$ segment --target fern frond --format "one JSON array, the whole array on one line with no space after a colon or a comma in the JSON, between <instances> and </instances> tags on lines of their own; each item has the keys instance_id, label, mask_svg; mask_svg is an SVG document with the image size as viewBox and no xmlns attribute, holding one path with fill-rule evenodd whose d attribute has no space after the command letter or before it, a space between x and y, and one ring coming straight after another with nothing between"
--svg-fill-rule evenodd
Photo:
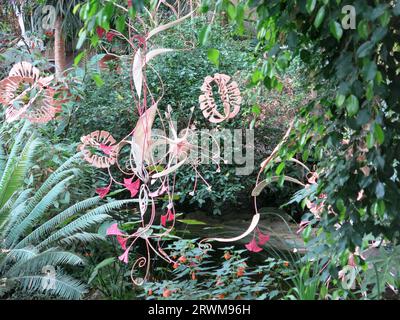
<instances>
[{"instance_id":1,"label":"fern frond","mask_svg":"<svg viewBox=\"0 0 400 320\"><path fill-rule=\"evenodd\" d=\"M27 205L27 213L31 212L40 201L42 200L46 193L48 193L54 185L55 184L64 179L65 177L75 175L80 171L74 168L72 169L68 169L61 171L57 170L50 175L43 183L40 187L35 193Z\"/></svg>"},{"instance_id":2,"label":"fern frond","mask_svg":"<svg viewBox=\"0 0 400 320\"><path fill-rule=\"evenodd\" d=\"M9 252L7 254L0 264L0 271L4 272L4 271L7 267L8 264L12 263L16 263L20 261L26 261L32 258L38 254L38 252L37 248L33 247L28 247L24 248L18 249L13 249Z\"/></svg>"},{"instance_id":3,"label":"fern frond","mask_svg":"<svg viewBox=\"0 0 400 320\"><path fill-rule=\"evenodd\" d=\"M34 135L31 135L28 140L25 144L21 152L17 157L17 161L13 167L12 174L6 184L3 191L3 202L9 199L9 197L23 186L25 177L26 177L28 171L32 166L32 160L37 148L40 143L38 139L34 139Z\"/></svg>"},{"instance_id":4,"label":"fern frond","mask_svg":"<svg viewBox=\"0 0 400 320\"><path fill-rule=\"evenodd\" d=\"M121 208L123 205L139 201L136 199L130 199L128 200L119 200L113 201L109 203L104 204L92 210L65 226L37 245L37 249L42 249L46 247L50 244L62 238L68 237L72 235L77 232L84 230L93 225L101 222L111 217L107 214L113 210Z\"/></svg>"},{"instance_id":5,"label":"fern frond","mask_svg":"<svg viewBox=\"0 0 400 320\"><path fill-rule=\"evenodd\" d=\"M7 279L13 281L18 281L22 289L27 292L38 292L56 296L60 297L64 299L73 300L81 299L87 291L87 287L81 282L67 275L57 271L55 278L53 279L54 283L53 289L46 287L45 283L48 283L49 279L47 275L41 275L37 274L29 275L24 275Z\"/></svg>"},{"instance_id":6,"label":"fern frond","mask_svg":"<svg viewBox=\"0 0 400 320\"><path fill-rule=\"evenodd\" d=\"M23 221L11 229L5 240L6 247L18 241L19 239L28 228L32 227L32 224L44 215L47 209L51 206L53 202L64 190L69 180L73 179L73 176L69 176L54 186L39 202L33 209L24 219Z\"/></svg>"},{"instance_id":7,"label":"fern frond","mask_svg":"<svg viewBox=\"0 0 400 320\"><path fill-rule=\"evenodd\" d=\"M6 241L7 236L12 229L16 224L17 226L17 221L21 215L22 216L25 212L26 208L26 203L24 202L20 204L17 207L12 210L9 216L9 218L4 227L1 234L1 239L5 239L3 241L4 246L10 247L12 245Z\"/></svg>"},{"instance_id":8,"label":"fern frond","mask_svg":"<svg viewBox=\"0 0 400 320\"><path fill-rule=\"evenodd\" d=\"M9 155L8 154L8 159L0 178L0 207L2 207L7 200L6 195L7 189L7 185L12 178L13 172L18 162L19 156L23 143L23 139L26 132L29 126L29 122L25 122L25 124L18 134L15 139Z\"/></svg>"},{"instance_id":9,"label":"fern frond","mask_svg":"<svg viewBox=\"0 0 400 320\"><path fill-rule=\"evenodd\" d=\"M96 233L82 232L81 233L77 233L68 237L62 239L58 242L62 245L70 245L75 243L78 242L82 244L90 243L96 241L106 241L105 237L101 235Z\"/></svg>"},{"instance_id":10,"label":"fern frond","mask_svg":"<svg viewBox=\"0 0 400 320\"><path fill-rule=\"evenodd\" d=\"M50 234L52 230L61 223L72 216L76 214L81 213L87 209L93 206L101 201L101 197L97 196L79 202L69 207L65 210L44 223L33 231L23 239L19 243L15 245L15 248L20 248L25 246L28 244L34 244L42 238Z\"/></svg>"},{"instance_id":11,"label":"fern frond","mask_svg":"<svg viewBox=\"0 0 400 320\"><path fill-rule=\"evenodd\" d=\"M29 273L40 272L44 266L51 266L55 267L61 265L83 265L84 261L80 257L73 253L66 251L57 251L53 248L38 254L29 259L25 260L21 260L13 265L6 273L6 277L14 277L25 273Z\"/></svg>"},{"instance_id":12,"label":"fern frond","mask_svg":"<svg viewBox=\"0 0 400 320\"><path fill-rule=\"evenodd\" d=\"M10 228L10 224L15 223L19 216L22 212L25 207L24 202L28 199L31 189L27 189L19 193L15 192L12 197L10 197L4 206L0 210L0 238L4 238L6 231ZM14 199L14 195L18 194L17 199Z\"/></svg>"}]
</instances>

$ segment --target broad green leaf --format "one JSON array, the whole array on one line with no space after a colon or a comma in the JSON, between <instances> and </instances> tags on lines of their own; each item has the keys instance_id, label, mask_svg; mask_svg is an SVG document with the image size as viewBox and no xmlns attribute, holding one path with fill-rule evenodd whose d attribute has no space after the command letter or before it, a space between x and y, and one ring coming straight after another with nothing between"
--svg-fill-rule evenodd
<instances>
[{"instance_id":1,"label":"broad green leaf","mask_svg":"<svg viewBox=\"0 0 400 320\"><path fill-rule=\"evenodd\" d=\"M219 58L220 54L219 50L211 48L207 52L208 59L218 67L219 65Z\"/></svg>"},{"instance_id":2,"label":"broad green leaf","mask_svg":"<svg viewBox=\"0 0 400 320\"><path fill-rule=\"evenodd\" d=\"M369 132L366 137L366 144L368 149L374 148L373 147L375 143L374 135L370 132Z\"/></svg>"},{"instance_id":3,"label":"broad green leaf","mask_svg":"<svg viewBox=\"0 0 400 320\"><path fill-rule=\"evenodd\" d=\"M252 108L252 112L257 115L261 114L261 109L259 105L253 105Z\"/></svg>"},{"instance_id":4,"label":"broad green leaf","mask_svg":"<svg viewBox=\"0 0 400 320\"><path fill-rule=\"evenodd\" d=\"M310 14L314 11L316 4L317 1L315 0L307 0L306 5L306 9L309 14Z\"/></svg>"},{"instance_id":5,"label":"broad green leaf","mask_svg":"<svg viewBox=\"0 0 400 320\"><path fill-rule=\"evenodd\" d=\"M314 26L317 30L319 28L323 21L325 17L325 6L322 6L318 11L314 21Z\"/></svg>"},{"instance_id":6,"label":"broad green leaf","mask_svg":"<svg viewBox=\"0 0 400 320\"><path fill-rule=\"evenodd\" d=\"M334 36L337 41L341 41L340 40L343 34L343 31L341 25L336 21L332 20L331 22L330 20L329 27L330 33Z\"/></svg>"},{"instance_id":7,"label":"broad green leaf","mask_svg":"<svg viewBox=\"0 0 400 320\"><path fill-rule=\"evenodd\" d=\"M357 28L358 33L361 38L365 40L368 38L369 32L368 22L364 20L361 20L358 25Z\"/></svg>"},{"instance_id":8,"label":"broad green leaf","mask_svg":"<svg viewBox=\"0 0 400 320\"><path fill-rule=\"evenodd\" d=\"M341 107L342 106L344 102L346 97L345 96L341 94L337 94L336 97L336 101L335 99L337 107Z\"/></svg>"},{"instance_id":9,"label":"broad green leaf","mask_svg":"<svg viewBox=\"0 0 400 320\"><path fill-rule=\"evenodd\" d=\"M374 127L374 136L378 144L383 144L384 140L385 137L384 132L380 125L376 123Z\"/></svg>"},{"instance_id":10,"label":"broad green leaf","mask_svg":"<svg viewBox=\"0 0 400 320\"><path fill-rule=\"evenodd\" d=\"M349 115L349 116L353 116L353 115L357 114L357 113L359 109L359 102L357 97L353 95L350 95L346 100L346 109Z\"/></svg>"}]
</instances>

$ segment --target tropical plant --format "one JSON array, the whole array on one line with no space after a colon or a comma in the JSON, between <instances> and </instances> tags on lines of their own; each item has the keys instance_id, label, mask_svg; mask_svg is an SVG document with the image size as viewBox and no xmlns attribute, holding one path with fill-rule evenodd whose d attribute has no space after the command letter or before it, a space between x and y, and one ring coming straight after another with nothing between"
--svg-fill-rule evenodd
<instances>
[{"instance_id":1,"label":"tropical plant","mask_svg":"<svg viewBox=\"0 0 400 320\"><path fill-rule=\"evenodd\" d=\"M96 233L90 232L90 228L109 218L108 213L135 200L127 200L111 201L102 204L102 199L97 196L76 203L58 213L53 214L51 208L53 202L63 194L71 181L79 172L73 165L80 159L80 154L71 157L49 176L47 180L35 191L29 189L18 192L18 187L21 187L24 174L29 168L37 141L32 138L22 147L22 152L18 154L27 125L25 125L18 135L9 155L2 179L2 190L1 194L4 204L0 209L1 223L0 233L1 245L0 275L6 282L4 293L15 287L30 292L44 292L49 295L55 295L63 298L74 299L82 297L86 290L85 286L80 282L72 278L61 269L56 269L56 274L52 280L55 286L49 287L43 284L50 280L48 275L41 272L49 266L56 268L62 265L74 266L83 264L84 260L76 254L65 249L75 243L86 243L103 238Z\"/></svg>"},{"instance_id":2,"label":"tropical plant","mask_svg":"<svg viewBox=\"0 0 400 320\"><path fill-rule=\"evenodd\" d=\"M255 299L260 300L277 298L281 297L282 285L291 272L287 262L278 258L269 257L263 262L254 267L250 266L249 258L245 254L245 250L239 250L232 247L227 247L203 251L197 247L194 240L182 240L174 241L168 248L173 255L177 256L178 262L171 267L166 268L162 267L154 274L154 280L145 283L143 296L147 299L198 299L202 300L211 299ZM167 277L167 281L159 278L162 274Z\"/></svg>"},{"instance_id":3,"label":"tropical plant","mask_svg":"<svg viewBox=\"0 0 400 320\"><path fill-rule=\"evenodd\" d=\"M24 180L29 169L32 165L32 161L34 154L39 142L35 135L28 132L30 125L28 121L23 125L17 125L16 128L20 130L16 134L9 151L7 149L8 145L6 140L9 140L8 133L10 128L4 123L0 129L0 228L5 223L7 216L7 208L11 207L15 200L13 196L20 190L24 183Z\"/></svg>"},{"instance_id":4,"label":"tropical plant","mask_svg":"<svg viewBox=\"0 0 400 320\"><path fill-rule=\"evenodd\" d=\"M400 132L398 123L399 93L396 84L399 80L399 52L400 40L397 31L399 27L400 1L353 1L349 7L349 1L294 1L250 1L235 4L230 1L218 1L218 9L226 12L234 25L243 26L245 16L244 12L249 8L256 10L258 44L256 53L264 57L263 67L254 69L254 74L259 75L258 82L271 89L280 87L279 75L283 73L294 58L299 57L308 69L309 83L314 84L316 95L310 102L300 109L290 136L277 155L285 162L297 154L301 154L304 161L310 157L319 162L320 174L317 195L326 194L326 205L317 226L320 230L309 255L328 257L333 266L347 264L348 259L370 234L397 243L399 239L399 182L398 173ZM204 1L204 12L211 7L211 1ZM284 175L286 170L280 170L280 175ZM332 276L337 276L332 267Z\"/></svg>"}]
</instances>

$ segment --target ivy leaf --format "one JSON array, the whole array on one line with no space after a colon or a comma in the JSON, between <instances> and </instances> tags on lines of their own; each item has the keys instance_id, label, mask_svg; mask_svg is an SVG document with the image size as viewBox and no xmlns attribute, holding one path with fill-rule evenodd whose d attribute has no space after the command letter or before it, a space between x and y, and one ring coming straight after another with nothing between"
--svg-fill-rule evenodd
<instances>
[{"instance_id":1,"label":"ivy leaf","mask_svg":"<svg viewBox=\"0 0 400 320\"><path fill-rule=\"evenodd\" d=\"M364 20L360 21L357 27L357 30L360 37L365 40L368 38L369 32L368 22Z\"/></svg>"},{"instance_id":2,"label":"ivy leaf","mask_svg":"<svg viewBox=\"0 0 400 320\"><path fill-rule=\"evenodd\" d=\"M382 199L384 197L385 193L385 187L383 183L379 182L378 182L375 189L375 193L378 199Z\"/></svg>"},{"instance_id":3,"label":"ivy leaf","mask_svg":"<svg viewBox=\"0 0 400 320\"><path fill-rule=\"evenodd\" d=\"M336 21L331 20L329 25L329 29L331 33L336 39L337 41L341 41L340 40L343 34L343 31L341 25Z\"/></svg>"},{"instance_id":4,"label":"ivy leaf","mask_svg":"<svg viewBox=\"0 0 400 320\"><path fill-rule=\"evenodd\" d=\"M374 127L374 135L378 143L378 144L382 144L384 141L385 136L383 130L380 125L376 123Z\"/></svg>"},{"instance_id":5,"label":"ivy leaf","mask_svg":"<svg viewBox=\"0 0 400 320\"><path fill-rule=\"evenodd\" d=\"M215 49L211 48L213 49L209 49L207 53L208 59L218 67L219 67L219 58L220 54L219 50Z\"/></svg>"},{"instance_id":6,"label":"ivy leaf","mask_svg":"<svg viewBox=\"0 0 400 320\"><path fill-rule=\"evenodd\" d=\"M306 7L307 12L310 14L312 13L315 8L316 4L316 0L307 0Z\"/></svg>"},{"instance_id":7,"label":"ivy leaf","mask_svg":"<svg viewBox=\"0 0 400 320\"><path fill-rule=\"evenodd\" d=\"M349 116L353 116L353 115L357 114L357 113L359 109L359 102L357 97L353 95L350 95L346 100L346 108L349 115Z\"/></svg>"},{"instance_id":8,"label":"ivy leaf","mask_svg":"<svg viewBox=\"0 0 400 320\"><path fill-rule=\"evenodd\" d=\"M374 46L374 43L370 42L372 41L367 41L358 48L356 54L357 52L357 56L360 58L366 57L370 52Z\"/></svg>"},{"instance_id":9,"label":"ivy leaf","mask_svg":"<svg viewBox=\"0 0 400 320\"><path fill-rule=\"evenodd\" d=\"M318 11L314 21L314 26L317 30L321 24L322 23L325 16L325 6L322 6Z\"/></svg>"}]
</instances>

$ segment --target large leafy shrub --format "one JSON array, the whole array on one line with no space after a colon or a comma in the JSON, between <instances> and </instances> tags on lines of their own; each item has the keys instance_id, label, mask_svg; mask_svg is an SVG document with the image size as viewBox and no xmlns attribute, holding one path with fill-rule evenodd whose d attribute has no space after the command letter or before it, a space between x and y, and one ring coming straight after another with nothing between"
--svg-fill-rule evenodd
<instances>
[{"instance_id":1,"label":"large leafy shrub","mask_svg":"<svg viewBox=\"0 0 400 320\"><path fill-rule=\"evenodd\" d=\"M323 257L330 267L325 269L334 277L338 276L336 264L346 265L351 254L355 253L356 249L365 247L364 239L371 235L382 244L384 239L397 243L399 238L399 183L398 174L400 130L398 114L400 103L398 87L400 39L398 32L400 21L400 3L396 1L289 1L248 1L235 5L228 1L219 2L219 9L229 10L232 22L237 26L243 23L243 14L232 14L242 12L247 5L257 9L258 54L265 56L264 68L259 68L254 72L260 75L258 82L269 88L281 87L278 75L285 70L293 58L300 57L307 68L309 83L314 84L316 95L308 104L300 109L293 131L277 155L284 161L298 154L305 160L311 158L319 163L320 172L317 195L325 195L325 206L317 226L320 230L310 244L312 248L310 255ZM343 27L350 17L344 5L352 5L355 13L356 24L355 29ZM286 170L278 170L282 176ZM275 169L272 165L266 169ZM209 0L203 3L210 5Z\"/></svg>"}]
</instances>

